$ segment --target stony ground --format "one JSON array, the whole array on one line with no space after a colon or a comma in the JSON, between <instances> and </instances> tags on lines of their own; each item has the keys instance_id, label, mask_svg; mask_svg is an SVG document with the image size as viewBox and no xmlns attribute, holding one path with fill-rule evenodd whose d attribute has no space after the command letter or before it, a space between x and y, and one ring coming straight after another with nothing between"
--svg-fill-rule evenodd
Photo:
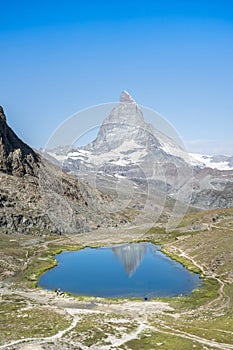
<instances>
[{"instance_id":1,"label":"stony ground","mask_svg":"<svg viewBox=\"0 0 233 350\"><path fill-rule=\"evenodd\" d=\"M189 214L176 232L166 234L162 226L158 225L147 232L144 226L125 229L114 229L73 236L62 236L0 235L1 250L0 255L1 266L0 303L0 349L43 350L63 349L93 350L161 349L165 350L214 349L233 349L233 255L232 251L233 241L232 235L233 209ZM54 263L53 255L62 249L76 249L88 245L97 246L112 243L133 241L146 240L162 244L165 251L192 269L199 269L203 277L204 286L187 297L179 297L170 299L138 300L120 300L65 296L56 296L55 292L32 288L39 274Z\"/></svg>"}]
</instances>

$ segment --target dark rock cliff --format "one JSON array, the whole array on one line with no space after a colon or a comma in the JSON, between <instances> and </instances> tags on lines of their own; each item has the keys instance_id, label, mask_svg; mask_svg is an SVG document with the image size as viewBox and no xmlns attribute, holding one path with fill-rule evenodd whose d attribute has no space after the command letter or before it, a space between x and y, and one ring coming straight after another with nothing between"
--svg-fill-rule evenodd
<instances>
[{"instance_id":1,"label":"dark rock cliff","mask_svg":"<svg viewBox=\"0 0 233 350\"><path fill-rule=\"evenodd\" d=\"M6 121L6 117L4 113L3 109L0 105L0 171L1 171L7 174L14 175L21 177L27 174L34 176L38 176L38 171L39 165L38 165L40 158L31 148L18 138L14 132L8 125Z\"/></svg>"}]
</instances>

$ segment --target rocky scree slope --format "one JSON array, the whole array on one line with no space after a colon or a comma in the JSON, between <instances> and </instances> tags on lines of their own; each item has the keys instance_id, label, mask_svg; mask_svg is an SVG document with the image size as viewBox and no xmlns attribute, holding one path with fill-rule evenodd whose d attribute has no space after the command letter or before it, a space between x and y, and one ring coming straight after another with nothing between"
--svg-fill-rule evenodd
<instances>
[{"instance_id":1,"label":"rocky scree slope","mask_svg":"<svg viewBox=\"0 0 233 350\"><path fill-rule=\"evenodd\" d=\"M123 214L117 214L105 210L111 206L112 199L109 195L103 194L98 190L70 175L69 175L60 168L44 159L35 151L19 139L12 129L8 126L4 112L2 107L0 107L0 231L7 233L35 233L39 234L49 232L60 233L74 233L92 230L98 227L115 225L121 221L128 221Z\"/></svg>"}]
</instances>

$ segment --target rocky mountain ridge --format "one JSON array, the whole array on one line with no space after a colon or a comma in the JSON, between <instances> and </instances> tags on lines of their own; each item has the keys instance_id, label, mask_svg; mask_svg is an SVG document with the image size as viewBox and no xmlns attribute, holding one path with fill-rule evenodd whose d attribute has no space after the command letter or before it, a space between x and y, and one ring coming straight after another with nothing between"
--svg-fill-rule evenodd
<instances>
[{"instance_id":1,"label":"rocky mountain ridge","mask_svg":"<svg viewBox=\"0 0 233 350\"><path fill-rule=\"evenodd\" d=\"M113 202L112 198L108 195L102 193L85 182L80 180L68 174L60 168L43 158L31 148L21 141L8 125L2 108L0 108L0 228L1 232L10 233L33 233L42 234L48 232L61 233L72 233L83 232L95 229L99 227L104 227L119 224L122 220L127 221L124 214L105 213L105 208L110 207Z\"/></svg>"},{"instance_id":2,"label":"rocky mountain ridge","mask_svg":"<svg viewBox=\"0 0 233 350\"><path fill-rule=\"evenodd\" d=\"M0 105L0 171L10 175L14 175L22 177L27 174L34 176L38 176L38 165L40 161L39 155L34 152L33 149L20 140L10 127L7 125L6 118L3 108Z\"/></svg>"}]
</instances>

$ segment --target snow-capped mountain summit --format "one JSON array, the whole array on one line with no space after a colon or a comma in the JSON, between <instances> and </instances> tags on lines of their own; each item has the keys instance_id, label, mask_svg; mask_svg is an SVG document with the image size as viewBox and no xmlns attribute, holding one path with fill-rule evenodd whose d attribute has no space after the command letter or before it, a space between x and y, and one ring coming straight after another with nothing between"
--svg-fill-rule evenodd
<instances>
[{"instance_id":1,"label":"snow-capped mountain summit","mask_svg":"<svg viewBox=\"0 0 233 350\"><path fill-rule=\"evenodd\" d=\"M95 140L82 148L72 148L66 153L59 154L58 149L54 151L50 151L49 155L54 157L58 160L63 160L62 163L65 169L96 186L103 191L109 192L114 196L119 203L119 210L123 208L127 207L146 212L143 216L144 221L147 214L151 213L148 217L147 222L155 221L160 216L163 209L167 194L178 196L177 191L185 186L187 181L190 181L191 175L191 169L188 155L175 141L156 129L150 124L145 122L142 110L129 94L124 90L120 96L120 100L115 106L107 117L103 121ZM187 193L185 191L179 193Z\"/></svg>"},{"instance_id":2,"label":"snow-capped mountain summit","mask_svg":"<svg viewBox=\"0 0 233 350\"><path fill-rule=\"evenodd\" d=\"M188 154L172 139L158 131L150 124L144 121L143 113L141 109L130 95L124 90L120 96L120 101L112 110L108 117L104 119L97 136L95 140L83 148L68 153L67 157L76 161L80 160L80 167L84 162L86 166L106 166L113 165L123 166L140 164L155 157L157 162L169 163L176 158L176 163L189 164L189 159Z\"/></svg>"},{"instance_id":3,"label":"snow-capped mountain summit","mask_svg":"<svg viewBox=\"0 0 233 350\"><path fill-rule=\"evenodd\" d=\"M152 198L150 207L152 211L156 211L156 206L159 201L159 206L165 202L167 196L180 202L184 202L206 208L233 205L233 196L225 196L225 188L233 186L233 177L231 172L224 171L233 169L233 157L214 157L189 154L174 140L158 130L150 124L145 122L142 110L127 92L123 91L120 96L120 100L104 120L94 141L81 148L71 148L65 153L60 154L58 150L49 152L50 155L63 162L63 166L74 174L96 184L99 188L108 190L124 180L129 181L122 191L123 197L128 191L128 198L132 195L132 187L139 198Z\"/></svg>"}]
</instances>

